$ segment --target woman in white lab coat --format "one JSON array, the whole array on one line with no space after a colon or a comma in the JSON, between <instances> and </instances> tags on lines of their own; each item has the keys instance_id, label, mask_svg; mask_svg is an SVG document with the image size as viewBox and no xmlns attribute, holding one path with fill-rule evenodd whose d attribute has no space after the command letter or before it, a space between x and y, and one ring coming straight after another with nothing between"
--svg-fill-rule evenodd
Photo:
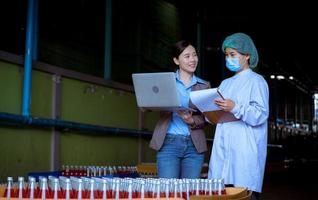
<instances>
[{"instance_id":1,"label":"woman in white lab coat","mask_svg":"<svg viewBox=\"0 0 318 200\"><path fill-rule=\"evenodd\" d=\"M231 77L223 80L219 88L225 99L218 99L214 102L223 110L231 113L239 120L225 123L218 123L216 129L211 155L208 175L209 179L223 178L226 184L232 184L236 187L246 187L253 192L253 198L258 199L260 193L262 188L266 158L267 146L267 123L269 112L269 95L268 86L264 78L250 69L256 67L258 62L258 55L257 50L251 38L247 35L243 33L236 33L227 37L223 42L222 49L225 54L226 64L227 69L236 73Z\"/></svg>"}]
</instances>

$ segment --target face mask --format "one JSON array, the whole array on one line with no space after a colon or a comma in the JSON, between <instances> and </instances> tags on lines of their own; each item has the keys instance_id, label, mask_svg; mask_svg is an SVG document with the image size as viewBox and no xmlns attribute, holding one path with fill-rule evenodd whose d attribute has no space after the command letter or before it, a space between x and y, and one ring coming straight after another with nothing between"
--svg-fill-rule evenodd
<instances>
[{"instance_id":1,"label":"face mask","mask_svg":"<svg viewBox=\"0 0 318 200\"><path fill-rule=\"evenodd\" d=\"M241 67L239 62L239 58L235 57L233 58L226 58L226 66L230 71L235 72L239 71L242 67Z\"/></svg>"}]
</instances>

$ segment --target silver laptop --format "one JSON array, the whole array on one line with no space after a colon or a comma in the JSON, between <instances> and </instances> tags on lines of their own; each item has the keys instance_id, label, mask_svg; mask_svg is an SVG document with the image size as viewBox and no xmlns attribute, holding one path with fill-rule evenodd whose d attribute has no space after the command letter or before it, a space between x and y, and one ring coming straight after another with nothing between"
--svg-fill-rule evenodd
<instances>
[{"instance_id":1,"label":"silver laptop","mask_svg":"<svg viewBox=\"0 0 318 200\"><path fill-rule=\"evenodd\" d=\"M177 92L175 73L173 72L158 72L156 73L133 73L132 76L134 88L136 96L137 102L138 107L156 111L165 110L165 111L188 110L194 110L190 108L182 107L179 99L178 90Z\"/></svg>"}]
</instances>

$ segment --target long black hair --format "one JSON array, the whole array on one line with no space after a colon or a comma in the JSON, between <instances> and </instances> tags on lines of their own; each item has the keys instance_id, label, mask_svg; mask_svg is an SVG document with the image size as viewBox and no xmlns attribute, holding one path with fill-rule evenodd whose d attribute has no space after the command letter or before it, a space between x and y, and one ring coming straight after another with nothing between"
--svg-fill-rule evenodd
<instances>
[{"instance_id":1,"label":"long black hair","mask_svg":"<svg viewBox=\"0 0 318 200\"><path fill-rule=\"evenodd\" d=\"M184 50L185 49L190 45L192 44L190 42L185 40L180 40L182 41L179 41L173 44L172 47L172 56L173 58L177 58L177 60L179 56Z\"/></svg>"}]
</instances>

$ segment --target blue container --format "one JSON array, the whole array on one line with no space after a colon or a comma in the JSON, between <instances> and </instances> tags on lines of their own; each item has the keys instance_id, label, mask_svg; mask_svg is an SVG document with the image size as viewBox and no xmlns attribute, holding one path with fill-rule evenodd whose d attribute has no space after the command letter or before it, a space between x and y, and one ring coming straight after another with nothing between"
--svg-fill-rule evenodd
<instances>
[{"instance_id":1,"label":"blue container","mask_svg":"<svg viewBox=\"0 0 318 200\"><path fill-rule=\"evenodd\" d=\"M59 171L52 171L50 172L32 172L28 173L28 177L29 176L36 178L36 181L39 181L39 178L40 176L48 178L49 176L53 176L58 178L61 174L61 172Z\"/></svg>"}]
</instances>

